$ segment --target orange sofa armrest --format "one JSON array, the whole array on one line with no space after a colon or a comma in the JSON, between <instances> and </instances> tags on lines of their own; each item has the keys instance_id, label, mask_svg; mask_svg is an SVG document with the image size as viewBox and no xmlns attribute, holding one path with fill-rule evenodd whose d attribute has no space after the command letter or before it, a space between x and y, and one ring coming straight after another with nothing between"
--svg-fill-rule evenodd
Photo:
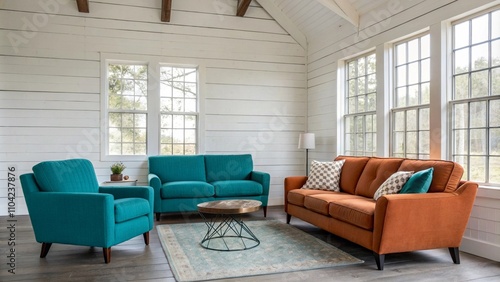
<instances>
[{"instance_id":1,"label":"orange sofa armrest","mask_svg":"<svg viewBox=\"0 0 500 282\"><path fill-rule=\"evenodd\" d=\"M374 219L373 250L380 254L411 251L425 249L452 247L459 247L474 203L478 187L478 183L468 182L463 182L455 192L443 192L420 194L401 194L387 195L379 198L376 204Z\"/></svg>"},{"instance_id":2,"label":"orange sofa armrest","mask_svg":"<svg viewBox=\"0 0 500 282\"><path fill-rule=\"evenodd\" d=\"M295 189L300 189L306 182L308 178L307 176L289 176L291 177L286 177L284 180L284 200L285 212L287 212L288 200L288 192Z\"/></svg>"}]
</instances>

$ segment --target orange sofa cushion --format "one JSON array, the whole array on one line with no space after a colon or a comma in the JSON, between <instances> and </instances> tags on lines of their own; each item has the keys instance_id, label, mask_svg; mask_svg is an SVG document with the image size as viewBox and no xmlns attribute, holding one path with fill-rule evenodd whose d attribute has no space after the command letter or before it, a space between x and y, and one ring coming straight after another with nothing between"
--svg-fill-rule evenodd
<instances>
[{"instance_id":1,"label":"orange sofa cushion","mask_svg":"<svg viewBox=\"0 0 500 282\"><path fill-rule=\"evenodd\" d=\"M433 176L429 192L453 192L459 187L459 183L464 172L463 167L456 163L450 161L438 160L413 160L405 159L402 163L399 169L401 171L420 171L432 167L434 168Z\"/></svg>"},{"instance_id":2,"label":"orange sofa cushion","mask_svg":"<svg viewBox=\"0 0 500 282\"><path fill-rule=\"evenodd\" d=\"M358 195L370 198L373 198L374 194L383 182L388 179L391 175L397 171L404 159L398 158L381 158L371 157L368 161L361 175L357 184L355 194Z\"/></svg>"},{"instance_id":3,"label":"orange sofa cushion","mask_svg":"<svg viewBox=\"0 0 500 282\"><path fill-rule=\"evenodd\" d=\"M308 209L324 215L329 215L329 207L330 203L335 202L342 200L349 199L358 198L358 196L340 192L330 192L326 194L316 194L305 197L304 202L304 206Z\"/></svg>"},{"instance_id":4,"label":"orange sofa cushion","mask_svg":"<svg viewBox=\"0 0 500 282\"><path fill-rule=\"evenodd\" d=\"M320 194L328 193L329 192L323 190L305 189L293 189L295 190L291 190L288 194L288 203L299 206L303 207L304 205L304 201L305 197L309 195Z\"/></svg>"},{"instance_id":5,"label":"orange sofa cushion","mask_svg":"<svg viewBox=\"0 0 500 282\"><path fill-rule=\"evenodd\" d=\"M346 160L342 168L340 182L340 192L346 192L351 194L355 194L355 189L361 174L365 166L370 158L368 157L360 157L342 156L338 156L334 161L342 160Z\"/></svg>"},{"instance_id":6,"label":"orange sofa cushion","mask_svg":"<svg viewBox=\"0 0 500 282\"><path fill-rule=\"evenodd\" d=\"M352 224L367 230L373 230L374 224L374 216L376 201L371 198L359 197L349 199L336 201L331 203L329 207L329 215L336 219Z\"/></svg>"}]
</instances>

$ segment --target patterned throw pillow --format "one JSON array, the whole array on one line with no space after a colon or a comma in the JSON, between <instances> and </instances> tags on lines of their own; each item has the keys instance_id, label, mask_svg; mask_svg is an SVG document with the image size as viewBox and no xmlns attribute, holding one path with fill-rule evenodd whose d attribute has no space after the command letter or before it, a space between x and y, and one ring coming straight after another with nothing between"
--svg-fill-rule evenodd
<instances>
[{"instance_id":1,"label":"patterned throw pillow","mask_svg":"<svg viewBox=\"0 0 500 282\"><path fill-rule=\"evenodd\" d=\"M397 194L412 175L414 171L398 171L390 176L377 190L374 195L374 200L376 200L382 196L385 195L393 194Z\"/></svg>"},{"instance_id":2,"label":"patterned throw pillow","mask_svg":"<svg viewBox=\"0 0 500 282\"><path fill-rule=\"evenodd\" d=\"M339 184L341 171L345 160L341 160L332 162L320 162L314 160L311 165L310 174L305 184L302 188L303 189L330 190L331 191L340 191Z\"/></svg>"}]
</instances>

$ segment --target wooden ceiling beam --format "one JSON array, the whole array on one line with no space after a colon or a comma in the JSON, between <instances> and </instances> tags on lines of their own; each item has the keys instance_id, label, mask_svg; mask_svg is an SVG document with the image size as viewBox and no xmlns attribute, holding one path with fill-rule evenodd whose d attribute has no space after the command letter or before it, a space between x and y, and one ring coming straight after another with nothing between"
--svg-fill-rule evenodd
<instances>
[{"instance_id":1,"label":"wooden ceiling beam","mask_svg":"<svg viewBox=\"0 0 500 282\"><path fill-rule=\"evenodd\" d=\"M172 0L162 0L161 17L161 21L164 22L170 22L171 14Z\"/></svg>"},{"instance_id":2,"label":"wooden ceiling beam","mask_svg":"<svg viewBox=\"0 0 500 282\"><path fill-rule=\"evenodd\" d=\"M87 0L76 0L77 5L78 9L79 12L84 13L89 13L89 1Z\"/></svg>"},{"instance_id":3,"label":"wooden ceiling beam","mask_svg":"<svg viewBox=\"0 0 500 282\"><path fill-rule=\"evenodd\" d=\"M238 3L237 11L236 15L242 17L244 16L252 0L239 0Z\"/></svg>"},{"instance_id":4,"label":"wooden ceiling beam","mask_svg":"<svg viewBox=\"0 0 500 282\"><path fill-rule=\"evenodd\" d=\"M352 4L351 5L350 0L318 0L316 1L320 3L338 15L345 19L356 27L359 27L359 18L360 18L359 14Z\"/></svg>"}]
</instances>

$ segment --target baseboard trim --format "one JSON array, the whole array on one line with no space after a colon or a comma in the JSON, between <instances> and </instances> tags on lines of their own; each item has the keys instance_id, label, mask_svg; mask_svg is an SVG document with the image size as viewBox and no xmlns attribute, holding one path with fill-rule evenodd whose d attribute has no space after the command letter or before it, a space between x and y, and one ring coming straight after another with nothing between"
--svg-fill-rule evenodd
<instances>
[{"instance_id":1,"label":"baseboard trim","mask_svg":"<svg viewBox=\"0 0 500 282\"><path fill-rule=\"evenodd\" d=\"M463 237L461 246L459 251L461 251L492 260L500 262L500 246L486 242L470 238Z\"/></svg>"}]
</instances>

